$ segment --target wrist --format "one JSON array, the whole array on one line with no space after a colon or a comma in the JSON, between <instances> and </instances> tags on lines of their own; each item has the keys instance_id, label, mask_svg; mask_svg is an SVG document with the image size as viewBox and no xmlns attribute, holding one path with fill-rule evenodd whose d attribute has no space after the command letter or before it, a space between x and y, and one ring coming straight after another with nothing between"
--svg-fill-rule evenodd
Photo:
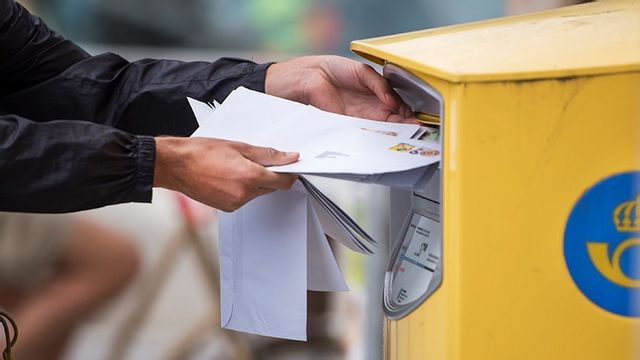
<instances>
[{"instance_id":1,"label":"wrist","mask_svg":"<svg viewBox=\"0 0 640 360\"><path fill-rule=\"evenodd\" d=\"M180 174L180 169L185 160L186 151L185 146L186 138L168 137L155 137L156 147L156 154L154 172L154 178L153 187L160 187L172 190L179 190L179 177L174 174Z\"/></svg>"},{"instance_id":2,"label":"wrist","mask_svg":"<svg viewBox=\"0 0 640 360\"><path fill-rule=\"evenodd\" d=\"M295 59L279 63L273 63L267 68L265 80L265 93L271 95L307 104L306 103L304 93L304 78L300 75L304 73L299 66L295 64L292 66L291 62L294 62L299 59Z\"/></svg>"}]
</instances>

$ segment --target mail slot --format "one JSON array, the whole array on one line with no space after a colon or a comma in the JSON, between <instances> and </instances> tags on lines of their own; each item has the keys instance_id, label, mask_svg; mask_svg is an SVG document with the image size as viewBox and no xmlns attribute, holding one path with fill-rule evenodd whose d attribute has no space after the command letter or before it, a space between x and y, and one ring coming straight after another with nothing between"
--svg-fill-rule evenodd
<instances>
[{"instance_id":1,"label":"mail slot","mask_svg":"<svg viewBox=\"0 0 640 360\"><path fill-rule=\"evenodd\" d=\"M640 1L612 0L585 4L532 14L357 41L350 46L354 52L382 66L386 77L415 112L439 126L443 160L431 170L431 182L420 192L393 191L391 197L391 251L384 289L385 359L640 359L640 89Z\"/></svg>"}]
</instances>

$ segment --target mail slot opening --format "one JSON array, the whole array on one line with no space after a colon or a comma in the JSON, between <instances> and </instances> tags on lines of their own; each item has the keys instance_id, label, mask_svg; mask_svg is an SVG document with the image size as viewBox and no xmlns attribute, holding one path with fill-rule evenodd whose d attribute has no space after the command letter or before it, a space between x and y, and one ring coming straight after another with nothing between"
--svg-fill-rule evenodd
<instances>
[{"instance_id":1,"label":"mail slot opening","mask_svg":"<svg viewBox=\"0 0 640 360\"><path fill-rule=\"evenodd\" d=\"M421 188L412 192L406 191L395 191L391 193L392 216L399 214L403 218L395 221L391 220L391 230L390 237L392 250L385 276L383 303L385 315L391 319L399 319L407 315L433 294L442 282L442 269L441 178L440 164L434 164L425 175L425 179ZM410 108L425 128L419 135L419 140L432 139L441 143L443 127L443 103L442 96L428 84L411 73L395 65L387 63L383 72L385 77Z\"/></svg>"},{"instance_id":2,"label":"mail slot opening","mask_svg":"<svg viewBox=\"0 0 640 360\"><path fill-rule=\"evenodd\" d=\"M391 85L412 110L419 121L428 129L427 133L422 135L425 138L431 138L438 141L441 128L442 110L442 97L438 92L426 83L411 73L393 64L387 63L384 67L383 73Z\"/></svg>"}]
</instances>

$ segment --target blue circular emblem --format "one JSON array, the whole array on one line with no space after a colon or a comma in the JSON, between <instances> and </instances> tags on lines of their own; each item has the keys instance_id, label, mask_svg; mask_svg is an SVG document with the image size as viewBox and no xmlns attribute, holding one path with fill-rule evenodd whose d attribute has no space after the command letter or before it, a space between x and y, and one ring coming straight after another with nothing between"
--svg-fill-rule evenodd
<instances>
[{"instance_id":1,"label":"blue circular emblem","mask_svg":"<svg viewBox=\"0 0 640 360\"><path fill-rule=\"evenodd\" d=\"M640 316L640 172L628 172L609 177L599 182L585 192L575 205L566 224L564 243L564 255L569 272L576 285L587 298L598 306L608 311L622 316L635 317Z\"/></svg>"}]
</instances>

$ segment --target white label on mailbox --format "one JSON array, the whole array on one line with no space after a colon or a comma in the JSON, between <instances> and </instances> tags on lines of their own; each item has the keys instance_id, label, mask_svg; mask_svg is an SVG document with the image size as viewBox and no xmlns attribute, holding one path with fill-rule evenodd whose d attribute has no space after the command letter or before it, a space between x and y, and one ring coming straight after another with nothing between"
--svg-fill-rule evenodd
<instances>
[{"instance_id":1,"label":"white label on mailbox","mask_svg":"<svg viewBox=\"0 0 640 360\"><path fill-rule=\"evenodd\" d=\"M429 285L440 262L439 254L441 253L440 230L439 223L429 218L414 213L405 235L393 269L394 277L392 283L392 301L398 305L407 304L417 300L427 292Z\"/></svg>"}]
</instances>

